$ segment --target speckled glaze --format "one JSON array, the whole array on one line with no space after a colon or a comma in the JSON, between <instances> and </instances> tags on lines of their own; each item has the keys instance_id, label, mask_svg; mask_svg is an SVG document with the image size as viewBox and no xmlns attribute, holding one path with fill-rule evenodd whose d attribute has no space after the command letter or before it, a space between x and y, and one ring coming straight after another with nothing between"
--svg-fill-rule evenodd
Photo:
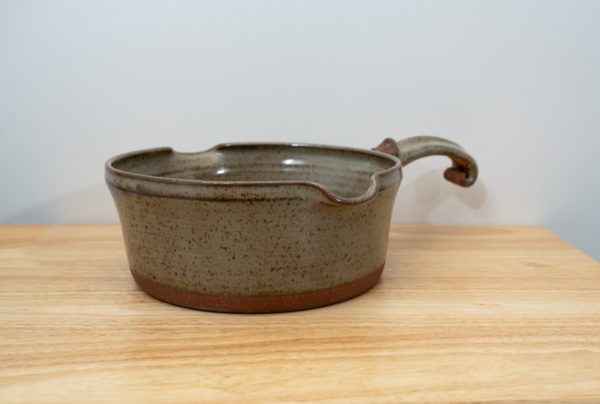
<instances>
[{"instance_id":1,"label":"speckled glaze","mask_svg":"<svg viewBox=\"0 0 600 404\"><path fill-rule=\"evenodd\" d=\"M117 156L106 163L106 179L116 204L122 226L130 269L138 285L149 294L159 299L182 306L215 311L252 313L287 311L317 307L347 299L363 292L377 283L385 263L391 210L401 178L401 156L397 150L376 151L300 144L258 144L223 144L200 153L178 153L169 148L145 150ZM476 176L476 165L467 154L470 167L467 177Z\"/></svg>"}]
</instances>

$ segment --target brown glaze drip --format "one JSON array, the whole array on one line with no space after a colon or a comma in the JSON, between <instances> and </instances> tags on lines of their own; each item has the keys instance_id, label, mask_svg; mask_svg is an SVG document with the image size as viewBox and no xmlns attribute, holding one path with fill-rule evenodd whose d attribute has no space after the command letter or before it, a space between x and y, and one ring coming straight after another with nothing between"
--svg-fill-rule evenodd
<instances>
[{"instance_id":1,"label":"brown glaze drip","mask_svg":"<svg viewBox=\"0 0 600 404\"><path fill-rule=\"evenodd\" d=\"M373 150L381 152L397 157L399 157L399 149L397 143L394 139L389 138L385 138L379 145L372 149Z\"/></svg>"},{"instance_id":2,"label":"brown glaze drip","mask_svg":"<svg viewBox=\"0 0 600 404\"><path fill-rule=\"evenodd\" d=\"M151 296L163 301L185 307L210 311L236 313L269 313L293 311L314 308L340 302L351 298L363 293L374 286L380 278L384 265L370 274L346 284L329 288L309 292L281 295L241 297L233 296L223 296L209 295L192 292L166 285L144 278L132 272L133 277L140 288Z\"/></svg>"}]
</instances>

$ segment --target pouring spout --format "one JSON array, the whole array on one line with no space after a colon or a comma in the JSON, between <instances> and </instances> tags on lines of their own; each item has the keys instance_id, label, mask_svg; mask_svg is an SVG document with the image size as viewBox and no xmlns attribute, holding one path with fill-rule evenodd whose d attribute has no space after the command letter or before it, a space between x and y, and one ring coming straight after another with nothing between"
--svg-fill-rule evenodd
<instances>
[{"instance_id":1,"label":"pouring spout","mask_svg":"<svg viewBox=\"0 0 600 404\"><path fill-rule=\"evenodd\" d=\"M329 202L339 206L346 205L355 205L365 203L374 198L378 192L379 186L377 180L372 177L370 186L365 192L357 196L352 196L350 197L342 195L337 194L329 189L319 184L317 185Z\"/></svg>"}]
</instances>

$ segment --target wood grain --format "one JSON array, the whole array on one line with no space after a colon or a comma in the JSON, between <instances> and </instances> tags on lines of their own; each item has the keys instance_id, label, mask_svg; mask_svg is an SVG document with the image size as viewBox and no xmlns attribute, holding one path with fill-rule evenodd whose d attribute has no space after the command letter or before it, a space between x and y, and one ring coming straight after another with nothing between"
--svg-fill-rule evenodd
<instances>
[{"instance_id":1,"label":"wood grain","mask_svg":"<svg viewBox=\"0 0 600 404\"><path fill-rule=\"evenodd\" d=\"M600 264L543 229L524 227L398 227L392 228L387 265L381 283L365 295L344 303L310 311L269 315L239 315L199 312L172 306L148 297L136 287L128 271L119 226L77 226L0 226L0 402L158 402L221 401L225 402L300 401L367 402L525 400L600 401Z\"/></svg>"}]
</instances>

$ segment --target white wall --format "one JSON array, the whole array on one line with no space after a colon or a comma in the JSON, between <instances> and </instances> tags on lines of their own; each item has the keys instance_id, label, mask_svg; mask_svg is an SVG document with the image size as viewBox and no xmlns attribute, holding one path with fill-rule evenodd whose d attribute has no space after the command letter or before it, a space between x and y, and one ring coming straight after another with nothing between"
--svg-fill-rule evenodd
<instances>
[{"instance_id":1,"label":"white wall","mask_svg":"<svg viewBox=\"0 0 600 404\"><path fill-rule=\"evenodd\" d=\"M103 163L109 156L134 149L168 145L182 151L202 150L222 141L294 141L372 147L383 138L435 133L459 142L477 158L481 167L479 184L466 191L441 180L445 158L424 159L408 167L395 209L394 222L408 223L497 224L534 224L546 226L599 259L600 197L600 2L596 1L276 1L0 1L0 223L41 223L116 222L117 216L103 181Z\"/></svg>"}]
</instances>

